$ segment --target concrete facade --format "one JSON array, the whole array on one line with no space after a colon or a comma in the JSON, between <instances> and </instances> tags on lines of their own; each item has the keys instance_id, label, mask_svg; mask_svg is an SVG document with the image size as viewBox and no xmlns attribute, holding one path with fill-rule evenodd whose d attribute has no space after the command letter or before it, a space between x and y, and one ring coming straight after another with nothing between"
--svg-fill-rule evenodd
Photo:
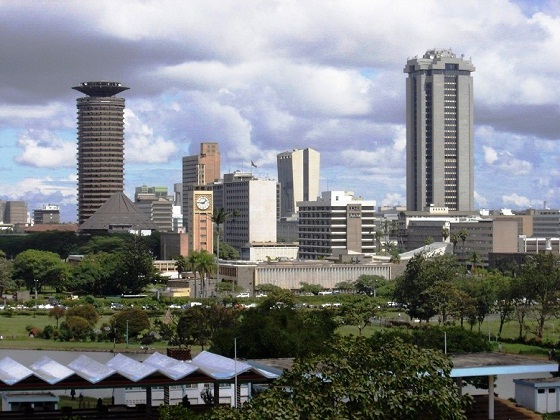
<instances>
[{"instance_id":1,"label":"concrete facade","mask_svg":"<svg viewBox=\"0 0 560 420\"><path fill-rule=\"evenodd\" d=\"M188 192L196 187L209 185L219 180L221 176L221 160L218 143L212 142L205 142L200 144L200 153L197 155L185 156L182 160L182 197L183 225L188 233L190 228L187 214L193 206L193 203L189 201L193 196Z\"/></svg>"},{"instance_id":2,"label":"concrete facade","mask_svg":"<svg viewBox=\"0 0 560 420\"><path fill-rule=\"evenodd\" d=\"M277 182L273 180L256 178L252 174L243 172L236 172L224 175L223 184L216 184L212 187L216 198L216 203L221 202L223 208L227 211L237 211L237 216L229 218L223 226L223 241L241 251L242 247L252 243L276 243L277 236L276 197Z\"/></svg>"},{"instance_id":3,"label":"concrete facade","mask_svg":"<svg viewBox=\"0 0 560 420\"><path fill-rule=\"evenodd\" d=\"M297 203L300 201L313 201L318 197L319 193L320 165L320 153L310 148L306 148L281 153L277 155L277 161L278 181L280 184L280 217L291 217L298 212L298 207Z\"/></svg>"},{"instance_id":4,"label":"concrete facade","mask_svg":"<svg viewBox=\"0 0 560 420\"><path fill-rule=\"evenodd\" d=\"M124 115L125 99L114 96L128 88L117 82L86 82L72 88L89 96L77 98L78 120L78 224L82 224L115 193L124 191Z\"/></svg>"},{"instance_id":5,"label":"concrete facade","mask_svg":"<svg viewBox=\"0 0 560 420\"><path fill-rule=\"evenodd\" d=\"M360 253L375 253L375 215L376 205L375 201L368 201L354 196L353 192L335 191L323 192L317 200L298 202L299 212L299 258L307 260L317 259L323 257L328 257L336 251L345 250Z\"/></svg>"},{"instance_id":6,"label":"concrete facade","mask_svg":"<svg viewBox=\"0 0 560 420\"><path fill-rule=\"evenodd\" d=\"M434 49L426 52L421 58L417 57L408 60L404 70L408 75L406 82L407 169L407 210L420 211L431 205L447 207L451 210L472 210L474 205L473 84L471 74L475 69L471 62L455 55L451 50Z\"/></svg>"},{"instance_id":7,"label":"concrete facade","mask_svg":"<svg viewBox=\"0 0 560 420\"><path fill-rule=\"evenodd\" d=\"M389 264L343 264L324 261L301 261L297 262L265 262L261 263L249 262L223 262L220 266L221 277L226 281L233 281L240 287L253 293L256 287L266 284L271 284L286 289L297 290L301 288L301 282L320 285L324 288L329 289L335 288L338 283L357 280L360 275L378 275L390 280L402 272L404 266Z\"/></svg>"},{"instance_id":8,"label":"concrete facade","mask_svg":"<svg viewBox=\"0 0 560 420\"><path fill-rule=\"evenodd\" d=\"M35 209L33 212L33 224L56 224L60 223L60 207L56 205L46 205L39 209Z\"/></svg>"}]
</instances>

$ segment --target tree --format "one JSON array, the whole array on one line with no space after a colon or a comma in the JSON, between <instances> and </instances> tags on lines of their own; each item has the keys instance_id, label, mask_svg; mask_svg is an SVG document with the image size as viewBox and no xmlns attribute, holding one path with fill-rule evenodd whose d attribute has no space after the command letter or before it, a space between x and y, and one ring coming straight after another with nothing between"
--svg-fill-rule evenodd
<instances>
[{"instance_id":1,"label":"tree","mask_svg":"<svg viewBox=\"0 0 560 420\"><path fill-rule=\"evenodd\" d=\"M125 293L136 294L141 292L143 288L152 282L156 279L156 271L153 264L153 260L145 242L135 236L133 240L128 243L126 250L117 253L118 259L118 263L113 284L119 293Z\"/></svg>"},{"instance_id":2,"label":"tree","mask_svg":"<svg viewBox=\"0 0 560 420\"><path fill-rule=\"evenodd\" d=\"M116 337L121 337L128 332L128 336L134 340L136 340L139 334L146 330L150 330L150 322L146 312L137 308L127 308L127 309L120 311L111 317L110 323L112 328L115 333Z\"/></svg>"},{"instance_id":3,"label":"tree","mask_svg":"<svg viewBox=\"0 0 560 420\"><path fill-rule=\"evenodd\" d=\"M200 251L192 251L189 256L187 260L189 264L193 271L198 272L202 280L200 295L202 297L207 297L206 282L208 273L209 274L215 273L217 268L215 260L213 255L204 250ZM196 294L196 288L195 290L195 296Z\"/></svg>"},{"instance_id":4,"label":"tree","mask_svg":"<svg viewBox=\"0 0 560 420\"><path fill-rule=\"evenodd\" d=\"M449 237L450 233L449 228L445 227L443 227L442 230L442 236L443 242L446 242L448 237Z\"/></svg>"},{"instance_id":5,"label":"tree","mask_svg":"<svg viewBox=\"0 0 560 420\"><path fill-rule=\"evenodd\" d=\"M496 295L496 309L500 318L500 322L498 332L498 336L501 336L504 324L511 319L514 311L514 306L515 298L512 278L497 271L493 271L487 275L487 280L495 285Z\"/></svg>"},{"instance_id":6,"label":"tree","mask_svg":"<svg viewBox=\"0 0 560 420\"><path fill-rule=\"evenodd\" d=\"M228 357L234 357L234 337L237 337L237 354L247 358L293 357L306 354L317 353L324 351L324 340L332 337L338 325L333 318L333 311L299 311L288 305L270 305L271 299L270 294L258 307L246 310L235 325L217 330L212 337L212 344L210 351L218 353Z\"/></svg>"},{"instance_id":7,"label":"tree","mask_svg":"<svg viewBox=\"0 0 560 420\"><path fill-rule=\"evenodd\" d=\"M527 259L526 264L522 267L521 277L524 283L525 298L534 304L534 309L536 316L536 328L535 333L538 339L542 339L544 330L545 322L549 319L556 316L560 313L558 302L560 298L560 262L557 256L550 253L544 254L537 254Z\"/></svg>"},{"instance_id":8,"label":"tree","mask_svg":"<svg viewBox=\"0 0 560 420\"><path fill-rule=\"evenodd\" d=\"M85 340L92 330L91 324L85 319L79 316L67 316L65 322L61 323L60 334L60 338L65 341L80 340Z\"/></svg>"},{"instance_id":9,"label":"tree","mask_svg":"<svg viewBox=\"0 0 560 420\"><path fill-rule=\"evenodd\" d=\"M7 260L4 252L0 251L0 294L3 294L5 290L15 289L16 283L12 280L13 266L12 261Z\"/></svg>"},{"instance_id":10,"label":"tree","mask_svg":"<svg viewBox=\"0 0 560 420\"><path fill-rule=\"evenodd\" d=\"M318 293L323 290L322 286L318 284L310 284L306 282L300 282L300 292L307 293L311 293L315 295L316 295L320 294Z\"/></svg>"},{"instance_id":11,"label":"tree","mask_svg":"<svg viewBox=\"0 0 560 420\"><path fill-rule=\"evenodd\" d=\"M450 236L450 240L453 245L453 252L455 252L455 249L457 244L459 240L459 238L457 234L455 233L451 233Z\"/></svg>"},{"instance_id":12,"label":"tree","mask_svg":"<svg viewBox=\"0 0 560 420\"><path fill-rule=\"evenodd\" d=\"M59 320L65 316L66 311L67 310L60 306L54 306L56 307L49 309L48 314L49 318L53 317L56 321L56 326L58 329L59 324Z\"/></svg>"},{"instance_id":13,"label":"tree","mask_svg":"<svg viewBox=\"0 0 560 420\"><path fill-rule=\"evenodd\" d=\"M370 324L371 317L374 317L378 306L371 298L364 296L360 296L346 303L342 306L341 317L345 325L357 326L360 337L364 328Z\"/></svg>"},{"instance_id":14,"label":"tree","mask_svg":"<svg viewBox=\"0 0 560 420\"><path fill-rule=\"evenodd\" d=\"M344 290L348 290L352 291L355 290L355 282L351 281L343 281L336 284L335 283L335 288L337 289Z\"/></svg>"},{"instance_id":15,"label":"tree","mask_svg":"<svg viewBox=\"0 0 560 420\"><path fill-rule=\"evenodd\" d=\"M58 291L62 291L69 276L69 266L63 262L58 254L51 252L31 249L20 253L15 258L13 262L13 275L14 279L22 279L25 283L28 289L32 290L36 287L40 291L43 286L49 286L53 287Z\"/></svg>"},{"instance_id":16,"label":"tree","mask_svg":"<svg viewBox=\"0 0 560 420\"><path fill-rule=\"evenodd\" d=\"M180 255L172 259L176 260L175 261L175 266L177 270L178 274L178 278L180 278L181 274L182 273L188 270L188 264L187 260L184 256Z\"/></svg>"},{"instance_id":17,"label":"tree","mask_svg":"<svg viewBox=\"0 0 560 420\"><path fill-rule=\"evenodd\" d=\"M465 244L465 242L468 236L468 232L464 229L462 229L458 232L458 236L462 243L462 247L464 248Z\"/></svg>"},{"instance_id":18,"label":"tree","mask_svg":"<svg viewBox=\"0 0 560 420\"><path fill-rule=\"evenodd\" d=\"M217 264L217 282L220 282L219 265L219 261L222 256L220 252L220 226L226 223L229 218L233 218L237 216L238 212L237 210L227 211L222 207L214 212L212 216L212 220L216 225L216 235L217 239L216 243L217 249L216 248Z\"/></svg>"},{"instance_id":19,"label":"tree","mask_svg":"<svg viewBox=\"0 0 560 420\"><path fill-rule=\"evenodd\" d=\"M96 254L102 252L107 253L111 253L120 252L125 250L127 245L127 241L124 235L112 235L106 236L104 235L92 236L89 241L84 246L80 247L78 252L83 255Z\"/></svg>"},{"instance_id":20,"label":"tree","mask_svg":"<svg viewBox=\"0 0 560 420\"><path fill-rule=\"evenodd\" d=\"M97 295L104 295L122 293L117 287L117 283L113 281L118 274L121 259L121 255L112 253L103 252L99 252L94 254L86 255L72 270L71 280L67 286L72 290L83 293Z\"/></svg>"},{"instance_id":21,"label":"tree","mask_svg":"<svg viewBox=\"0 0 560 420\"><path fill-rule=\"evenodd\" d=\"M465 409L471 397L460 398L450 374L453 363L440 351L422 349L398 340L373 346L362 337L346 337L337 339L325 346L327 353L296 359L293 368L282 375L271 388L255 397L243 406L241 417L249 419L321 419L349 418L372 419L404 418L411 419L443 419L456 420L465 418Z\"/></svg>"},{"instance_id":22,"label":"tree","mask_svg":"<svg viewBox=\"0 0 560 420\"><path fill-rule=\"evenodd\" d=\"M464 272L464 268L459 264L454 256L444 254L428 258L423 254L417 254L408 262L403 274L397 277L395 283L394 300L407 306L407 313L412 317L427 321L439 312L432 295L428 290L437 283L441 283L444 285L450 285Z\"/></svg>"},{"instance_id":23,"label":"tree","mask_svg":"<svg viewBox=\"0 0 560 420\"><path fill-rule=\"evenodd\" d=\"M377 288L386 284L388 280L378 275L360 275L355 283L355 288L357 293L364 294L368 296L377 297Z\"/></svg>"},{"instance_id":24,"label":"tree","mask_svg":"<svg viewBox=\"0 0 560 420\"><path fill-rule=\"evenodd\" d=\"M66 318L76 317L80 317L86 320L90 326L94 326L99 321L100 315L93 305L89 304L83 305L77 305L70 308L66 311Z\"/></svg>"}]
</instances>

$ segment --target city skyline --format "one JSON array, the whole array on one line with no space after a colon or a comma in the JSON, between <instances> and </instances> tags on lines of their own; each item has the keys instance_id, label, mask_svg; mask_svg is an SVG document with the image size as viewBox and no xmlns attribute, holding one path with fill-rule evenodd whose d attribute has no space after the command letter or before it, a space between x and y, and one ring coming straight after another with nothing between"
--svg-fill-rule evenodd
<instances>
[{"instance_id":1,"label":"city skyline","mask_svg":"<svg viewBox=\"0 0 560 420\"><path fill-rule=\"evenodd\" d=\"M406 205L405 117L405 74L401 71L406 60L433 48L449 48L475 63L474 92L474 208L525 208L560 207L560 185L557 181L560 150L560 66L556 65L560 22L560 5L546 1L476 1L450 5L442 0L411 3L407 1L301 2L244 2L241 8L230 2L127 1L125 18L119 5L106 1L73 3L54 1L43 4L28 0L0 4L5 21L0 30L4 42L0 73L0 144L3 150L0 200L26 200L30 210L46 204L60 205L62 221L75 221L77 196L76 162L77 140L75 105L78 95L69 88L86 80L118 80L131 89L125 93L125 193L132 198L136 185L172 185L181 181L181 157L196 154L201 142L219 142L222 156L222 173L252 169L256 177L276 178L276 155L287 150L310 147L321 153L321 190L349 190L380 205Z\"/></svg>"}]
</instances>

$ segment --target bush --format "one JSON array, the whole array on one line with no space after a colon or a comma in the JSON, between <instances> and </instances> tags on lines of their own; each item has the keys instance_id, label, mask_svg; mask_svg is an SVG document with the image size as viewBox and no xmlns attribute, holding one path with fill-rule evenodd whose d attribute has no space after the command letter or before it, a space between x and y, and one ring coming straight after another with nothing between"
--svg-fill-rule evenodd
<instances>
[{"instance_id":1,"label":"bush","mask_svg":"<svg viewBox=\"0 0 560 420\"><path fill-rule=\"evenodd\" d=\"M47 325L43 330L40 336L40 338L46 339L50 339L53 338L55 329L53 326L49 325Z\"/></svg>"}]
</instances>

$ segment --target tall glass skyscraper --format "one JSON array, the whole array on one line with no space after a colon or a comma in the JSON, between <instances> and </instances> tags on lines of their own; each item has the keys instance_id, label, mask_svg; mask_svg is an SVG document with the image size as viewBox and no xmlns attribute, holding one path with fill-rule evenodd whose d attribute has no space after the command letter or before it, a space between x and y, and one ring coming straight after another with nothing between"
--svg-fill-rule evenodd
<instances>
[{"instance_id":1,"label":"tall glass skyscraper","mask_svg":"<svg viewBox=\"0 0 560 420\"><path fill-rule=\"evenodd\" d=\"M78 120L78 224L83 223L116 192L122 192L124 188L124 115L125 99L114 96L128 88L117 82L102 82L85 82L72 88L89 96L77 98Z\"/></svg>"},{"instance_id":2,"label":"tall glass skyscraper","mask_svg":"<svg viewBox=\"0 0 560 420\"><path fill-rule=\"evenodd\" d=\"M473 80L471 74L475 69L471 61L455 55L451 50L433 49L426 52L421 58L417 57L408 60L404 72L408 74L406 85L406 113L407 147L406 171L407 183L407 211L421 211L430 206L445 207L452 211L473 211L474 201L473 93Z\"/></svg>"}]
</instances>

